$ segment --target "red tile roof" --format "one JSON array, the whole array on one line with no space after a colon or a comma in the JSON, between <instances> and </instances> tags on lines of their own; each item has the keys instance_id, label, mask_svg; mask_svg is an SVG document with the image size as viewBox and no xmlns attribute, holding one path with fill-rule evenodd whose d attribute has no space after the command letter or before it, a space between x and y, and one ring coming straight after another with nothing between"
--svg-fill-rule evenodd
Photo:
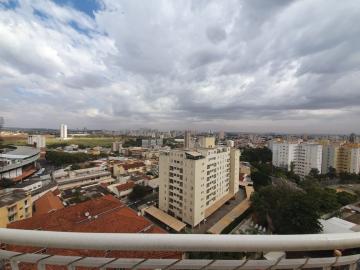
<instances>
[{"instance_id":1,"label":"red tile roof","mask_svg":"<svg viewBox=\"0 0 360 270\"><path fill-rule=\"evenodd\" d=\"M116 188L119 192L131 189L135 186L135 183L133 182L127 182L127 183L116 186Z\"/></svg>"},{"instance_id":2,"label":"red tile roof","mask_svg":"<svg viewBox=\"0 0 360 270\"><path fill-rule=\"evenodd\" d=\"M56 196L53 192L49 191L37 200L36 200L34 204L35 206L35 211L33 215L36 216L43 214L44 214L57 210L64 208L64 206L62 202L59 197Z\"/></svg>"},{"instance_id":3,"label":"red tile roof","mask_svg":"<svg viewBox=\"0 0 360 270\"><path fill-rule=\"evenodd\" d=\"M85 232L130 233L166 233L166 231L155 225L144 217L140 216L133 210L128 207L111 195L108 195L55 211L50 213L38 215L34 217L8 224L9 228L36 230L56 231L77 232ZM131 251L113 251L109 252L105 251L62 249L47 248L46 254L85 256L119 257L132 258L181 258L182 254L178 252ZM36 252L39 248L12 246L8 246L7 250L12 250L20 252Z\"/></svg>"},{"instance_id":4,"label":"red tile roof","mask_svg":"<svg viewBox=\"0 0 360 270\"><path fill-rule=\"evenodd\" d=\"M146 166L143 162L133 162L135 163L131 163L123 164L122 167L126 170L131 169L138 168Z\"/></svg>"}]
</instances>

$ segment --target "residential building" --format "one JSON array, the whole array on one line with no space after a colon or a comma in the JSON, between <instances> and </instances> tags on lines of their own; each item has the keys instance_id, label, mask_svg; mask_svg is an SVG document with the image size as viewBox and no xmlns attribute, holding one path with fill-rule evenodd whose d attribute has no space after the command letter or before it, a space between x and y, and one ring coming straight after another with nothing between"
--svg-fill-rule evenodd
<instances>
[{"instance_id":1,"label":"residential building","mask_svg":"<svg viewBox=\"0 0 360 270\"><path fill-rule=\"evenodd\" d=\"M67 139L67 125L65 124L61 124L60 129L60 138L63 139Z\"/></svg>"},{"instance_id":2,"label":"residential building","mask_svg":"<svg viewBox=\"0 0 360 270\"><path fill-rule=\"evenodd\" d=\"M295 153L294 168L294 172L301 177L304 177L308 175L312 169L317 169L319 173L321 173L322 167L322 145L318 144L302 143L297 145Z\"/></svg>"},{"instance_id":3,"label":"residential building","mask_svg":"<svg viewBox=\"0 0 360 270\"><path fill-rule=\"evenodd\" d=\"M191 136L191 131L187 130L186 130L184 134L184 148L187 149L191 148L192 147L191 143L192 145Z\"/></svg>"},{"instance_id":4,"label":"residential building","mask_svg":"<svg viewBox=\"0 0 360 270\"><path fill-rule=\"evenodd\" d=\"M163 145L163 140L162 138L154 139L156 138L152 138L148 139L142 139L142 147L144 148L157 147L155 146L159 147Z\"/></svg>"},{"instance_id":5,"label":"residential building","mask_svg":"<svg viewBox=\"0 0 360 270\"><path fill-rule=\"evenodd\" d=\"M272 148L272 162L275 167L279 167L284 168L290 171L291 169L291 165L295 160L295 153L298 146L298 144L296 143L284 142L273 142L271 146Z\"/></svg>"},{"instance_id":6,"label":"residential building","mask_svg":"<svg viewBox=\"0 0 360 270\"><path fill-rule=\"evenodd\" d=\"M31 195L23 190L19 189L5 189L0 191L0 228L6 227L9 223L28 218L32 216L32 204Z\"/></svg>"},{"instance_id":7,"label":"residential building","mask_svg":"<svg viewBox=\"0 0 360 270\"><path fill-rule=\"evenodd\" d=\"M224 140L225 138L225 132L224 131L220 131L218 135L219 140Z\"/></svg>"},{"instance_id":8,"label":"residential building","mask_svg":"<svg viewBox=\"0 0 360 270\"><path fill-rule=\"evenodd\" d=\"M272 142L272 151L273 165L276 167L286 168L289 172L293 168L295 173L301 177L305 177L313 168L317 169L321 174L322 168L322 145L313 143L296 143L284 141L285 142Z\"/></svg>"},{"instance_id":9,"label":"residential building","mask_svg":"<svg viewBox=\"0 0 360 270\"><path fill-rule=\"evenodd\" d=\"M337 164L336 169L338 172L353 173L359 174L360 170L360 144L346 144L341 146L338 150L337 159Z\"/></svg>"},{"instance_id":10,"label":"residential building","mask_svg":"<svg viewBox=\"0 0 360 270\"><path fill-rule=\"evenodd\" d=\"M46 146L46 137L42 135L29 135L28 138L27 142L28 144L33 146L37 148L45 148Z\"/></svg>"},{"instance_id":11,"label":"residential building","mask_svg":"<svg viewBox=\"0 0 360 270\"><path fill-rule=\"evenodd\" d=\"M83 169L71 171L67 171L61 170L57 171L52 174L53 178L58 184L60 190L69 189L81 186L93 184L107 183L111 183L115 180L111 176L111 172L106 169L107 168L101 167L93 167L91 168Z\"/></svg>"},{"instance_id":12,"label":"residential building","mask_svg":"<svg viewBox=\"0 0 360 270\"><path fill-rule=\"evenodd\" d=\"M115 141L117 142L113 142L112 145L112 152L121 152L122 146L122 142L121 142Z\"/></svg>"},{"instance_id":13,"label":"residential building","mask_svg":"<svg viewBox=\"0 0 360 270\"><path fill-rule=\"evenodd\" d=\"M324 174L328 173L329 172L329 168L331 167L336 169L338 166L338 157L340 146L340 144L333 144L329 142L325 142L322 146L323 147L322 158L322 166L321 173Z\"/></svg>"},{"instance_id":14,"label":"residential building","mask_svg":"<svg viewBox=\"0 0 360 270\"><path fill-rule=\"evenodd\" d=\"M220 146L216 146L214 137L202 137L200 140L200 146L194 149L184 149L167 151L160 154L159 167L159 208L163 211L175 217L192 226L196 226L220 207L228 200L234 197L239 188L239 165L240 151L234 148Z\"/></svg>"}]
</instances>

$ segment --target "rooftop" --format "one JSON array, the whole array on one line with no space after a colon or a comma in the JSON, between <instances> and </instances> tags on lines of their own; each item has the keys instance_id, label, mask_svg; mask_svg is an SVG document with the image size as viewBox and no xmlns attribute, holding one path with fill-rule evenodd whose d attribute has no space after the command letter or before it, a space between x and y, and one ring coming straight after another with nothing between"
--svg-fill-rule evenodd
<instances>
[{"instance_id":1,"label":"rooftop","mask_svg":"<svg viewBox=\"0 0 360 270\"><path fill-rule=\"evenodd\" d=\"M131 189L135 186L135 183L131 181L129 182L128 182L124 184L117 185L116 188L119 192Z\"/></svg>"},{"instance_id":2,"label":"rooftop","mask_svg":"<svg viewBox=\"0 0 360 270\"><path fill-rule=\"evenodd\" d=\"M111 233L157 233L162 234L166 232L143 217L138 215L136 212L125 205L111 195L108 195L103 197L87 201L79 204L54 211L50 213L43 214L24 220L15 222L8 225L9 228L35 230L51 231L74 232ZM130 258L134 257L165 258L169 257L174 258L178 258L180 253L176 252L131 251L117 251L95 250L55 249L47 248L47 254L67 255L78 256L101 256L126 257ZM23 252L35 252L39 248L11 246L7 249Z\"/></svg>"},{"instance_id":3,"label":"rooftop","mask_svg":"<svg viewBox=\"0 0 360 270\"><path fill-rule=\"evenodd\" d=\"M34 202L35 208L34 217L39 215L48 213L57 210L64 208L64 206L62 202L59 197L55 195L52 191L49 191L37 200Z\"/></svg>"},{"instance_id":4,"label":"rooftop","mask_svg":"<svg viewBox=\"0 0 360 270\"><path fill-rule=\"evenodd\" d=\"M24 199L28 196L26 192L20 189L3 189L5 190L0 190L0 207L8 206L13 204L19 201Z\"/></svg>"},{"instance_id":5,"label":"rooftop","mask_svg":"<svg viewBox=\"0 0 360 270\"><path fill-rule=\"evenodd\" d=\"M12 149L4 153L0 154L0 158L17 159L22 159L30 157L40 153L39 149L33 147L23 146L17 146L16 149Z\"/></svg>"}]
</instances>

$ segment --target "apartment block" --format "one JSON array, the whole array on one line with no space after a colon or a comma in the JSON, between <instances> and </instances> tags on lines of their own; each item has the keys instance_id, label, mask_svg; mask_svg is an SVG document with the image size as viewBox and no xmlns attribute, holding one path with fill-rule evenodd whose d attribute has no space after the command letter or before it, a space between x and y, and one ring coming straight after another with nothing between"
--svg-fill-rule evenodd
<instances>
[{"instance_id":1,"label":"apartment block","mask_svg":"<svg viewBox=\"0 0 360 270\"><path fill-rule=\"evenodd\" d=\"M295 174L299 175L300 177L304 177L310 173L311 169L317 169L321 174L322 166L322 145L318 144L314 144L302 143L303 144L298 144L295 151L294 170Z\"/></svg>"},{"instance_id":2,"label":"apartment block","mask_svg":"<svg viewBox=\"0 0 360 270\"><path fill-rule=\"evenodd\" d=\"M238 192L239 186L239 164L240 154L239 150L230 147L216 146L214 137L204 137L200 139L200 146L193 149L184 149L167 151L160 154L159 163L159 176L160 180L159 191L159 208L164 211L173 216L192 226L196 226L224 203L233 197Z\"/></svg>"},{"instance_id":3,"label":"apartment block","mask_svg":"<svg viewBox=\"0 0 360 270\"><path fill-rule=\"evenodd\" d=\"M291 163L295 161L295 151L298 146L299 145L295 143L283 142L272 143L273 163L274 166L284 168L290 171L291 167Z\"/></svg>"},{"instance_id":4,"label":"apartment block","mask_svg":"<svg viewBox=\"0 0 360 270\"><path fill-rule=\"evenodd\" d=\"M339 172L354 173L358 174L360 171L360 144L346 144L339 147L337 154L337 163L336 170Z\"/></svg>"},{"instance_id":5,"label":"apartment block","mask_svg":"<svg viewBox=\"0 0 360 270\"><path fill-rule=\"evenodd\" d=\"M304 177L309 174L312 168L317 168L321 173L322 169L322 145L313 143L294 143L284 141L286 142L272 142L272 152L273 164L275 167L279 167L284 168L290 171L292 163L294 166L294 172L300 176Z\"/></svg>"},{"instance_id":6,"label":"apartment block","mask_svg":"<svg viewBox=\"0 0 360 270\"><path fill-rule=\"evenodd\" d=\"M0 191L0 228L6 227L9 223L31 217L32 215L32 202L30 193L24 191L20 189L5 189Z\"/></svg>"}]
</instances>

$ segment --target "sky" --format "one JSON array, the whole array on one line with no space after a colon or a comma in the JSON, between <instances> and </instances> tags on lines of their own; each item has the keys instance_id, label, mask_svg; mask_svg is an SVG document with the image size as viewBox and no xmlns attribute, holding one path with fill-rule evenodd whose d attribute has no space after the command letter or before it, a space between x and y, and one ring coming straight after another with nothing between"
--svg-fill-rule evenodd
<instances>
[{"instance_id":1,"label":"sky","mask_svg":"<svg viewBox=\"0 0 360 270\"><path fill-rule=\"evenodd\" d=\"M5 120L5 126L55 128L64 122L71 128L109 129L113 130L141 128L215 130L265 132L316 133L341 133L360 132L360 1L356 0L225 0L183 0L179 1L157 0L58 0L54 1L36 0L0 0L0 114Z\"/></svg>"}]
</instances>

